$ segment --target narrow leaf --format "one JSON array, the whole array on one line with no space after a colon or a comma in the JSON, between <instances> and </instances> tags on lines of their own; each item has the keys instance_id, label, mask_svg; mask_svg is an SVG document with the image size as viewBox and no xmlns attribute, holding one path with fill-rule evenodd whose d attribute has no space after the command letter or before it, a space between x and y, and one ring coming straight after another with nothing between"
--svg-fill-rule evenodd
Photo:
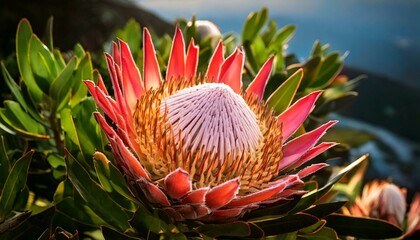
<instances>
[{"instance_id":1,"label":"narrow leaf","mask_svg":"<svg viewBox=\"0 0 420 240\"><path fill-rule=\"evenodd\" d=\"M0 222L3 222L13 209L13 206L18 195L20 191L22 191L25 187L27 178L27 174L29 166L34 150L29 151L16 161L9 173L7 178L2 192L0 198Z\"/></svg>"},{"instance_id":2,"label":"narrow leaf","mask_svg":"<svg viewBox=\"0 0 420 240\"><path fill-rule=\"evenodd\" d=\"M48 93L48 88L52 80L57 77L57 71L55 67L55 61L53 55L48 49L34 33L31 37L29 44L29 61L36 82L38 86L42 89L44 93Z\"/></svg>"},{"instance_id":3,"label":"narrow leaf","mask_svg":"<svg viewBox=\"0 0 420 240\"><path fill-rule=\"evenodd\" d=\"M33 139L47 139L50 137L45 134L45 129L42 125L31 118L21 107L17 102L7 100L3 103L5 104L5 108L0 109L0 123L1 121L0 127L6 131L12 134L18 134L24 138Z\"/></svg>"},{"instance_id":4,"label":"narrow leaf","mask_svg":"<svg viewBox=\"0 0 420 240\"><path fill-rule=\"evenodd\" d=\"M26 112L27 112L36 120L40 123L44 123L44 122L40 117L38 113L30 106L32 104L27 104L26 100L22 94L22 90L20 86L16 83L7 70L2 61L1 65L3 76L7 84L13 95Z\"/></svg>"},{"instance_id":5,"label":"narrow leaf","mask_svg":"<svg viewBox=\"0 0 420 240\"><path fill-rule=\"evenodd\" d=\"M357 168L365 161L367 161L368 157L367 155L364 155L343 169L326 184L321 188L316 191L313 191L305 195L292 211L293 212L298 212L308 208L309 207L316 201L326 194L334 185L336 183L342 178L350 171L355 168Z\"/></svg>"},{"instance_id":6,"label":"narrow leaf","mask_svg":"<svg viewBox=\"0 0 420 240\"><path fill-rule=\"evenodd\" d=\"M10 170L10 163L8 158L7 151L5 145L4 137L2 136L0 136L0 194L2 190L6 181L8 174Z\"/></svg>"},{"instance_id":7,"label":"narrow leaf","mask_svg":"<svg viewBox=\"0 0 420 240\"><path fill-rule=\"evenodd\" d=\"M249 225L250 223L239 221L235 222L222 224L208 224L198 227L198 231L212 238L224 236L225 237L246 237L250 235L251 234Z\"/></svg>"},{"instance_id":8,"label":"narrow leaf","mask_svg":"<svg viewBox=\"0 0 420 240\"><path fill-rule=\"evenodd\" d=\"M49 90L49 94L52 98L53 99L59 103L64 100L64 98L71 90L72 85L73 86L74 82L70 80L75 69L77 62L77 60L74 56L69 62L66 67L62 70L58 77L53 80L50 86Z\"/></svg>"},{"instance_id":9,"label":"narrow leaf","mask_svg":"<svg viewBox=\"0 0 420 240\"><path fill-rule=\"evenodd\" d=\"M301 213L297 213L299 214L289 215L281 218L277 218L255 222L254 222L257 226L261 227L266 235L274 235L293 232L312 225L318 222L320 220L312 215Z\"/></svg>"},{"instance_id":10,"label":"narrow leaf","mask_svg":"<svg viewBox=\"0 0 420 240\"><path fill-rule=\"evenodd\" d=\"M292 102L301 81L303 76L303 72L302 69L300 69L297 71L292 75L277 89L271 94L267 100L267 104L268 106L273 108L277 114L281 113L282 112L289 107Z\"/></svg>"},{"instance_id":11,"label":"narrow leaf","mask_svg":"<svg viewBox=\"0 0 420 240\"><path fill-rule=\"evenodd\" d=\"M327 226L333 229L340 235L348 236L352 236L357 238L374 239L396 238L402 236L402 230L394 225L382 220L370 218L365 218L348 216L337 214L333 214L326 218L327 222L326 226Z\"/></svg>"},{"instance_id":12,"label":"narrow leaf","mask_svg":"<svg viewBox=\"0 0 420 240\"><path fill-rule=\"evenodd\" d=\"M40 212L36 214L33 214L27 218L17 226L5 232L0 234L2 240L23 239L35 239L43 233L47 228L51 227L51 220L54 216L55 212L55 207L51 206ZM26 217L24 214L22 218Z\"/></svg>"},{"instance_id":13,"label":"narrow leaf","mask_svg":"<svg viewBox=\"0 0 420 240\"><path fill-rule=\"evenodd\" d=\"M73 184L77 191L80 195L94 212L100 217L106 221L111 226L123 232L131 227L128 222L129 217L122 207L116 203L112 201L108 194L96 183L90 178L89 173L76 161L71 154L67 152L66 156L67 170L68 176L70 180Z\"/></svg>"},{"instance_id":14,"label":"narrow leaf","mask_svg":"<svg viewBox=\"0 0 420 240\"><path fill-rule=\"evenodd\" d=\"M319 218L323 218L333 213L338 211L347 201L340 201L336 202L333 202L321 204L319 204L304 211L304 212L317 217Z\"/></svg>"},{"instance_id":15,"label":"narrow leaf","mask_svg":"<svg viewBox=\"0 0 420 240\"><path fill-rule=\"evenodd\" d=\"M119 232L105 226L101 226L101 229L104 239L110 239L127 240L134 240L138 239L140 240L142 238L138 238L136 237L130 236L121 232Z\"/></svg>"},{"instance_id":16,"label":"narrow leaf","mask_svg":"<svg viewBox=\"0 0 420 240\"><path fill-rule=\"evenodd\" d=\"M22 19L19 23L17 31L16 40L16 53L18 66L20 74L23 80L27 86L29 93L31 97L36 103L40 103L43 99L45 95L35 81L35 79L32 72L31 67L29 60L29 43L31 38L33 34L32 29L27 19Z\"/></svg>"}]
</instances>

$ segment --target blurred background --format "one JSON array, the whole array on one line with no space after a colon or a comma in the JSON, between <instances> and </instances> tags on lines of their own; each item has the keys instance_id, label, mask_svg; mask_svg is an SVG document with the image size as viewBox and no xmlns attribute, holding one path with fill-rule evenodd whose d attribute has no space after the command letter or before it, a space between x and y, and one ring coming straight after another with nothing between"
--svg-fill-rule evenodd
<instances>
[{"instance_id":1,"label":"blurred background","mask_svg":"<svg viewBox=\"0 0 420 240\"><path fill-rule=\"evenodd\" d=\"M397 184L419 191L420 182L420 130L420 1L412 0L358 0L346 1L306 0L286 1L266 0L254 1L248 0L214 1L192 0L181 1L161 0L133 0L129 1L117 0L68 0L8 1L0 0L0 57L3 61L15 51L14 38L19 20L24 17L28 18L37 34L43 35L49 17L54 15L54 44L63 51L70 49L79 41L89 51L102 51L104 43L117 28L123 27L130 18L134 18L143 26L151 27L159 36L165 33L173 34L173 21L180 17L188 19L195 15L197 19L209 20L215 23L223 33L240 33L248 13L267 7L271 18L277 21L279 27L288 24L295 24L298 32L289 43L288 51L296 54L298 58L307 59L315 40L330 44L332 49L348 54L343 72L351 78L366 75L356 90L360 94L350 106L329 117L340 120L339 127L356 129L372 136L372 140L355 149L351 153L355 158L365 153L370 153L372 160L367 178L392 178ZM6 89L3 79L0 88Z\"/></svg>"}]
</instances>

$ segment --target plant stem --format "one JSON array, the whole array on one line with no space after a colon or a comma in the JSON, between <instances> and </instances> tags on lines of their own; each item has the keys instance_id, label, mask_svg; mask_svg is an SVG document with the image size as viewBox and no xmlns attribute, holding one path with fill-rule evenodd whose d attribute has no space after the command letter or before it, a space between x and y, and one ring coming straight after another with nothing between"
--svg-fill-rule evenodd
<instances>
[{"instance_id":1,"label":"plant stem","mask_svg":"<svg viewBox=\"0 0 420 240\"><path fill-rule=\"evenodd\" d=\"M59 154L63 155L64 153L64 148L63 143L61 140L61 138L58 124L57 123L58 120L57 119L55 116L55 114L52 114L49 118L50 125L53 132L53 137L55 144L57 150Z\"/></svg>"}]
</instances>

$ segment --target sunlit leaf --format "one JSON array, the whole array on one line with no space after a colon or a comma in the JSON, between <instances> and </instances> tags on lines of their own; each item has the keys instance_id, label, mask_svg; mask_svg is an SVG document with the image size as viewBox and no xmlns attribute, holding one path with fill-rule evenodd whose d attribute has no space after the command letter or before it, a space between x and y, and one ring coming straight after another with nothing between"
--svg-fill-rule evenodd
<instances>
[{"instance_id":1,"label":"sunlit leaf","mask_svg":"<svg viewBox=\"0 0 420 240\"><path fill-rule=\"evenodd\" d=\"M14 204L17 196L25 187L27 178L27 174L29 166L32 156L34 152L33 149L25 154L19 159L15 162L9 173L2 191L0 197L0 222L3 222L13 209Z\"/></svg>"},{"instance_id":2,"label":"sunlit leaf","mask_svg":"<svg viewBox=\"0 0 420 240\"><path fill-rule=\"evenodd\" d=\"M283 49L283 45L287 43L293 36L296 30L296 27L293 25L286 25L278 31L268 46L269 46L268 52L269 51L270 52L275 50L276 48L279 49Z\"/></svg>"},{"instance_id":3,"label":"sunlit leaf","mask_svg":"<svg viewBox=\"0 0 420 240\"><path fill-rule=\"evenodd\" d=\"M0 117L3 123L1 127L3 128L3 126L7 127L6 131L11 130L13 134L18 134L26 138L33 139L47 139L50 137L47 135L45 135L45 128L39 123L33 119L25 112L17 102L6 100L4 102L5 108L0 108Z\"/></svg>"},{"instance_id":4,"label":"sunlit leaf","mask_svg":"<svg viewBox=\"0 0 420 240\"><path fill-rule=\"evenodd\" d=\"M67 137L66 139L68 142L67 146L70 151L80 154L84 158L85 162L93 168L92 156L95 151L104 151L104 147L106 144L102 135L102 131L92 114L96 109L95 103L94 103L92 98L86 98L72 109L65 108L61 112L61 126Z\"/></svg>"},{"instance_id":5,"label":"sunlit leaf","mask_svg":"<svg viewBox=\"0 0 420 240\"><path fill-rule=\"evenodd\" d=\"M125 212L121 206L112 201L108 194L96 183L91 179L88 173L68 152L66 156L67 170L68 176L70 180L80 195L94 212L103 219L111 226L123 232L131 227L128 223L129 215Z\"/></svg>"},{"instance_id":6,"label":"sunlit leaf","mask_svg":"<svg viewBox=\"0 0 420 240\"><path fill-rule=\"evenodd\" d=\"M36 83L42 89L44 93L48 93L48 89L50 84L52 80L56 78L57 72L55 66L54 59L52 53L48 49L34 33L30 39L29 46L29 53L28 51L30 64Z\"/></svg>"},{"instance_id":7,"label":"sunlit leaf","mask_svg":"<svg viewBox=\"0 0 420 240\"><path fill-rule=\"evenodd\" d=\"M157 216L157 214L153 214L151 213L147 210L141 207L135 212L135 213L130 222L133 226L139 233L142 237L147 237L150 231L151 232L157 234L163 232L169 231L169 227L167 223L166 223Z\"/></svg>"},{"instance_id":8,"label":"sunlit leaf","mask_svg":"<svg viewBox=\"0 0 420 240\"><path fill-rule=\"evenodd\" d=\"M58 106L62 101L66 100L65 99L65 96L69 94L74 83L74 81L70 81L77 63L77 60L74 56L68 63L66 66L60 73L52 82L49 88L49 95L56 101Z\"/></svg>"},{"instance_id":9,"label":"sunlit leaf","mask_svg":"<svg viewBox=\"0 0 420 240\"><path fill-rule=\"evenodd\" d=\"M37 103L41 102L45 97L45 93L43 93L41 89L36 82L33 75L29 59L29 42L33 34L32 29L27 19L22 19L19 23L17 31L16 40L16 52L19 71L21 75L23 80L27 84L29 93L32 99Z\"/></svg>"},{"instance_id":10,"label":"sunlit leaf","mask_svg":"<svg viewBox=\"0 0 420 240\"><path fill-rule=\"evenodd\" d=\"M129 191L128 187L125 180L123 176L111 163L105 156L104 154L98 152L94 154L94 165L97 176L101 185L104 190L108 192L113 200L118 203L122 206L127 210L134 212L136 209L135 202L137 202L133 196Z\"/></svg>"},{"instance_id":11,"label":"sunlit leaf","mask_svg":"<svg viewBox=\"0 0 420 240\"><path fill-rule=\"evenodd\" d=\"M273 92L267 100L267 105L275 110L276 113L280 113L287 109L290 105L292 102L301 81L303 76L303 72L301 69L297 71L286 80L278 89Z\"/></svg>"},{"instance_id":12,"label":"sunlit leaf","mask_svg":"<svg viewBox=\"0 0 420 240\"><path fill-rule=\"evenodd\" d=\"M81 81L85 80L89 80L93 79L93 69L90 55L91 54L87 53L85 55L80 61L74 74L72 79L71 80L73 83L71 94L72 94L70 101L70 106L73 107L81 101L87 96L87 90L88 92L86 85Z\"/></svg>"},{"instance_id":13,"label":"sunlit leaf","mask_svg":"<svg viewBox=\"0 0 420 240\"><path fill-rule=\"evenodd\" d=\"M336 175L328 181L329 182L319 189L311 192L302 197L301 201L295 207L292 211L293 212L298 212L308 208L309 207L316 201L326 194L334 185L336 183L341 179L350 171L355 168L356 168L365 161L367 161L368 157L367 155L364 155L350 164L344 168Z\"/></svg>"},{"instance_id":14,"label":"sunlit leaf","mask_svg":"<svg viewBox=\"0 0 420 240\"><path fill-rule=\"evenodd\" d=\"M16 83L7 70L3 62L1 62L1 66L4 79L9 88L16 99L26 112L27 112L36 120L40 123L43 123L43 121L40 117L38 113L31 107L31 104L28 104L25 99L21 92L22 90L20 86Z\"/></svg>"},{"instance_id":15,"label":"sunlit leaf","mask_svg":"<svg viewBox=\"0 0 420 240\"><path fill-rule=\"evenodd\" d=\"M108 225L108 223L97 215L94 211L85 204L83 202L75 200L75 199L70 197L66 197L60 201L55 204L57 214L61 214L65 217L79 223L93 227L104 225Z\"/></svg>"},{"instance_id":16,"label":"sunlit leaf","mask_svg":"<svg viewBox=\"0 0 420 240\"><path fill-rule=\"evenodd\" d=\"M140 45L142 37L142 35L140 25L136 20L132 19L130 19L127 23L123 29L117 31L115 35L116 35L116 37L127 42L131 50L131 52L136 53L140 50Z\"/></svg>"},{"instance_id":17,"label":"sunlit leaf","mask_svg":"<svg viewBox=\"0 0 420 240\"><path fill-rule=\"evenodd\" d=\"M53 42L53 25L54 17L52 16L48 18L47 25L46 29L47 29L46 39L48 48L50 49L50 51L54 49Z\"/></svg>"},{"instance_id":18,"label":"sunlit leaf","mask_svg":"<svg viewBox=\"0 0 420 240\"><path fill-rule=\"evenodd\" d=\"M258 34L261 30L263 26L267 23L268 19L268 10L267 8L263 8L260 12L253 12L248 16L243 28L242 33L242 42L253 41L254 39Z\"/></svg>"}]
</instances>

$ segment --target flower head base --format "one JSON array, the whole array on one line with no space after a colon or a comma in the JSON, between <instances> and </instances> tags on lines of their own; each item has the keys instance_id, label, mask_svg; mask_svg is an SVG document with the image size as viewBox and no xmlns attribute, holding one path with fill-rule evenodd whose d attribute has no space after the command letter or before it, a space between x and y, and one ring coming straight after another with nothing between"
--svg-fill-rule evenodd
<instances>
[{"instance_id":1,"label":"flower head base","mask_svg":"<svg viewBox=\"0 0 420 240\"><path fill-rule=\"evenodd\" d=\"M265 104L262 100L264 89L272 68L273 58L268 60L246 90L242 89L242 70L244 62L244 53L238 49L232 55L225 59L223 55L223 45L219 43L210 62L206 74L202 77L197 77L198 49L192 41L185 54L185 46L181 31L177 28L167 69L166 80L162 80L153 45L148 30L144 30L143 79L134 63L126 43L120 41L120 46L114 43L113 56L106 54L116 100L110 98L100 77L97 86L91 81L85 81L95 100L105 113L114 122L115 128L111 126L100 113L94 113L109 139L114 156L126 174L136 182L136 186L153 205L163 209L175 220L196 219L210 221L221 219L235 219L241 216L247 211L282 200L286 201L306 193L301 190L303 183L301 179L328 165L322 163L312 165L293 174L288 173L336 144L332 143L316 144L320 138L335 122L329 122L314 130L289 141L288 140L308 116L321 92L314 92L298 100L284 112L277 116Z\"/></svg>"}]
</instances>

